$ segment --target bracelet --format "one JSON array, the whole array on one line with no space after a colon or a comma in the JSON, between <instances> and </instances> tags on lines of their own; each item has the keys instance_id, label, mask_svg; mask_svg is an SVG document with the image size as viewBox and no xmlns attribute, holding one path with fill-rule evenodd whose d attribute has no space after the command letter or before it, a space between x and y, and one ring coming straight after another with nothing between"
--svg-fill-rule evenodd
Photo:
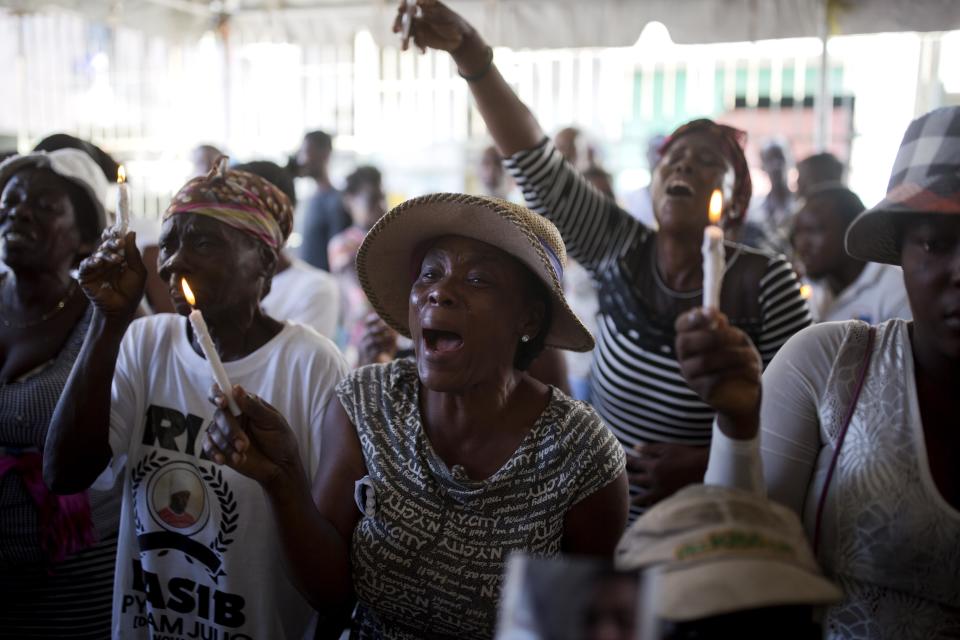
<instances>
[{"instance_id":1,"label":"bracelet","mask_svg":"<svg viewBox=\"0 0 960 640\"><path fill-rule=\"evenodd\" d=\"M469 82L475 82L480 80L489 72L493 65L494 56L494 52L491 46L487 45L486 50L487 60L482 69L476 73L467 75L458 70L458 75L466 81Z\"/></svg>"}]
</instances>

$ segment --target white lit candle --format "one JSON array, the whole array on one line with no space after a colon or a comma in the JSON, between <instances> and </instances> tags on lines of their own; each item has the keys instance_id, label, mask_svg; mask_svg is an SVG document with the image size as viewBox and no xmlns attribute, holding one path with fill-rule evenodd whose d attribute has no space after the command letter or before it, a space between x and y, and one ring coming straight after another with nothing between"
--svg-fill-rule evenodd
<instances>
[{"instance_id":1,"label":"white lit candle","mask_svg":"<svg viewBox=\"0 0 960 640\"><path fill-rule=\"evenodd\" d=\"M705 227L702 248L703 268L703 306L719 310L720 302L720 293L725 265L724 235L722 229L717 225L721 216L723 204L721 191L717 189L712 194L709 206L709 219L711 224Z\"/></svg>"},{"instance_id":2,"label":"white lit candle","mask_svg":"<svg viewBox=\"0 0 960 640\"><path fill-rule=\"evenodd\" d=\"M128 230L130 217L129 212L129 193L128 186L126 182L126 174L124 166L121 164L118 169L117 176L116 224L115 227L121 237L126 235Z\"/></svg>"},{"instance_id":3,"label":"white lit candle","mask_svg":"<svg viewBox=\"0 0 960 640\"><path fill-rule=\"evenodd\" d=\"M401 20L402 25L402 38L405 43L411 35L412 21L416 11L416 0L405 0L404 8Z\"/></svg>"},{"instance_id":4,"label":"white lit candle","mask_svg":"<svg viewBox=\"0 0 960 640\"><path fill-rule=\"evenodd\" d=\"M214 378L222 392L226 395L230 411L235 417L241 414L240 410L233 396L231 383L209 333L207 326L200 310L195 308L196 299L185 278L181 278L181 286L186 300L193 308L189 316L190 321L203 353L209 363Z\"/></svg>"}]
</instances>

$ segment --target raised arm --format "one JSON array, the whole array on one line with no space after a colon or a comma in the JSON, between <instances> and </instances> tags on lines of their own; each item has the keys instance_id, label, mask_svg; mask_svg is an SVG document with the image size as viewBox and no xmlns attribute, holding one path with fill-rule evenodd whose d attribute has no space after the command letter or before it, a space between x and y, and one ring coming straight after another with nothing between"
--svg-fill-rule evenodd
<instances>
[{"instance_id":1,"label":"raised arm","mask_svg":"<svg viewBox=\"0 0 960 640\"><path fill-rule=\"evenodd\" d=\"M478 108L498 149L506 157L535 146L546 136L531 112L519 99L503 78L494 64L492 49L466 20L440 2L433 0L417 0L421 15L414 20L411 32L415 44L422 48L430 48L450 52L459 72L468 82ZM401 1L393 31L400 33L405 3Z\"/></svg>"},{"instance_id":2,"label":"raised arm","mask_svg":"<svg viewBox=\"0 0 960 640\"><path fill-rule=\"evenodd\" d=\"M467 81L478 108L498 149L506 157L505 164L522 190L529 207L549 219L558 227L570 255L595 275L602 269L605 257L617 254L624 244L633 240L635 234L645 228L594 187L554 149L530 110L519 99L501 75L493 61L493 51L471 25L442 3L435 0L417 0L422 13L413 22L412 32L414 43L421 48L432 48L449 52L462 75ZM402 4L393 30L401 31L403 8Z\"/></svg>"},{"instance_id":3,"label":"raised arm","mask_svg":"<svg viewBox=\"0 0 960 640\"><path fill-rule=\"evenodd\" d=\"M54 493L71 494L87 489L108 464L112 455L109 442L111 397L111 388L122 339L135 314L143 293L147 273L131 231L123 240L108 230L97 252L81 264L79 279L82 288L94 306L92 319L79 354L59 399L46 437L43 460L44 480Z\"/></svg>"},{"instance_id":4,"label":"raised arm","mask_svg":"<svg viewBox=\"0 0 960 640\"><path fill-rule=\"evenodd\" d=\"M367 473L356 431L337 399L331 400L324 416L321 439L323 443L317 474L311 485L301 460L296 439L283 416L262 399L247 394L237 386L234 393L242 413L238 420L224 411L225 397L216 392L215 400L219 409L204 446L216 462L227 465L260 483L270 502L282 544L287 572L297 588L326 621L346 614L353 595L349 553L352 534L360 515L353 501L354 484Z\"/></svg>"}]
</instances>

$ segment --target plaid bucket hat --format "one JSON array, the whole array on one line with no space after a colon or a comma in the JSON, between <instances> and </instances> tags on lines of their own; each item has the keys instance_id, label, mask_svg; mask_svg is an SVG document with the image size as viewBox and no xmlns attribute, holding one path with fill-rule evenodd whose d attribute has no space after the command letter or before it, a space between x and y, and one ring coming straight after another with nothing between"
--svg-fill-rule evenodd
<instances>
[{"instance_id":1,"label":"plaid bucket hat","mask_svg":"<svg viewBox=\"0 0 960 640\"><path fill-rule=\"evenodd\" d=\"M427 241L445 236L462 236L490 244L521 262L545 285L551 299L552 322L545 338L545 346L575 351L588 351L594 348L594 338L566 302L562 288L563 270L566 260L565 246L556 227L545 218L521 206L496 198L450 193L437 193L407 200L384 215L367 234L358 252L356 262L358 279L372 307L384 321L402 335L409 337L408 314L410 291L419 264L413 264L417 252Z\"/></svg>"},{"instance_id":2,"label":"plaid bucket hat","mask_svg":"<svg viewBox=\"0 0 960 640\"><path fill-rule=\"evenodd\" d=\"M851 256L864 260L899 265L900 257L898 246L898 221L910 214L927 213L960 214L960 107L948 107L932 111L913 121L907 129L899 149L888 186L887 195L880 203L864 212L853 221L846 234L846 249Z\"/></svg>"}]
</instances>

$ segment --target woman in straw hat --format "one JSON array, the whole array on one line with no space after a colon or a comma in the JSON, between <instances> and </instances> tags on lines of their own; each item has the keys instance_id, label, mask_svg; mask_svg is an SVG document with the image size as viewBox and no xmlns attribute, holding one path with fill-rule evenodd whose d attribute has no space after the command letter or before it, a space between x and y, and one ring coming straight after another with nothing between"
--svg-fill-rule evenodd
<instances>
[{"instance_id":1,"label":"woman in straw hat","mask_svg":"<svg viewBox=\"0 0 960 640\"><path fill-rule=\"evenodd\" d=\"M714 413L683 381L675 355L673 321L678 315L702 303L702 243L712 192L722 190L724 224L733 228L742 221L750 200L751 182L742 147L745 133L704 119L680 126L661 147L663 157L653 175L652 194L659 230L647 228L598 191L558 153L526 106L519 100L493 63L493 51L464 19L436 0L417 0L418 14L411 23L415 45L448 51L468 84L491 134L531 208L556 223L572 257L590 273L599 293L598 340L591 377L591 398L598 412L628 451L633 516L688 483L703 480ZM792 334L811 323L795 274L786 260L727 242L725 271L720 306L760 349L765 364ZM400 31L408 3L402 3L395 28Z\"/></svg>"},{"instance_id":2,"label":"woman in straw hat","mask_svg":"<svg viewBox=\"0 0 960 640\"><path fill-rule=\"evenodd\" d=\"M555 227L534 212L501 200L456 194L435 194L409 200L389 212L369 232L357 255L358 277L373 307L392 328L413 340L415 357L361 368L340 384L325 417L321 465L311 493L305 473L288 462L297 458L288 427L278 412L261 416L243 432L223 412L209 442L215 456L261 482L273 501L290 566L302 590L321 612L344 607L355 593L358 603L351 626L358 637L413 638L431 637L492 638L502 573L508 553L517 550L547 556L565 552L610 556L626 522L626 482L623 450L591 408L538 381L523 371L544 347L589 351L594 340L566 303L560 283L566 252Z\"/></svg>"},{"instance_id":3,"label":"woman in straw hat","mask_svg":"<svg viewBox=\"0 0 960 640\"><path fill-rule=\"evenodd\" d=\"M826 572L844 588L846 600L830 610L824 626L830 638L957 638L960 626L960 468L956 463L960 447L960 405L956 398L960 369L960 107L929 112L909 125L896 160L885 200L855 219L846 236L847 251L856 258L901 266L914 321L894 319L872 327L860 321L823 323L795 335L763 374L763 405L758 407L759 382L755 356L738 347L743 340L721 315L695 312L678 319L678 350L688 381L720 412L706 481L764 491L799 513ZM758 421L763 433L762 449L758 444Z\"/></svg>"},{"instance_id":4,"label":"woman in straw hat","mask_svg":"<svg viewBox=\"0 0 960 640\"><path fill-rule=\"evenodd\" d=\"M192 179L178 192L164 214L159 243L159 275L167 284L178 314L159 314L131 321L143 293L146 270L135 243L135 234L109 230L97 251L80 265L80 284L93 306L90 328L54 413L44 451L44 479L58 494L82 490L94 483L109 485L122 475L123 501L113 600L113 638L133 639L163 636L301 639L311 623L313 610L283 569L281 545L270 519L270 505L258 483L229 469L219 469L200 446L216 411L208 399L212 380L207 354L215 350L229 379L273 403L290 418L298 446L297 467L315 473L319 459L320 426L325 405L348 366L330 341L302 325L277 321L261 310L282 248L292 226L292 205L281 191L255 174L227 169L223 158L208 175ZM236 402L245 420L262 408L255 396L238 393ZM203 340L194 317L186 318L194 306L201 312L211 337ZM184 279L193 292L194 300L181 287Z\"/></svg>"},{"instance_id":5,"label":"woman in straw hat","mask_svg":"<svg viewBox=\"0 0 960 640\"><path fill-rule=\"evenodd\" d=\"M0 388L0 596L0 635L17 638L53 637L84 638L108 636L120 498L119 492L82 492L68 496L53 496L43 484L41 451L56 403L86 334L93 313L71 272L93 250L106 221L103 201L109 184L94 160L82 150L61 149L46 153L32 153L13 157L0 165Z\"/></svg>"}]
</instances>

